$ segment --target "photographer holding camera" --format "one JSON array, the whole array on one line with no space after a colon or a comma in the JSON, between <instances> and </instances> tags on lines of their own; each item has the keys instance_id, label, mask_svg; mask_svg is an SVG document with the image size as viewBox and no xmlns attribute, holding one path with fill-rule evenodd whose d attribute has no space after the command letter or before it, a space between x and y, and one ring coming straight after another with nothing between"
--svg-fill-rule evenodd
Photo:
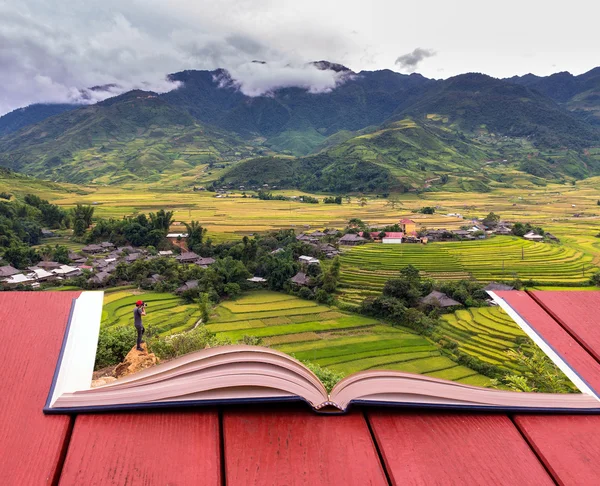
<instances>
[{"instance_id":1,"label":"photographer holding camera","mask_svg":"<svg viewBox=\"0 0 600 486\"><path fill-rule=\"evenodd\" d=\"M139 300L135 304L136 306L133 312L134 314L134 325L137 331L137 345L136 349L139 351L143 351L141 346L143 333L145 332L142 321L142 316L146 315L145 309L146 305L143 301Z\"/></svg>"}]
</instances>

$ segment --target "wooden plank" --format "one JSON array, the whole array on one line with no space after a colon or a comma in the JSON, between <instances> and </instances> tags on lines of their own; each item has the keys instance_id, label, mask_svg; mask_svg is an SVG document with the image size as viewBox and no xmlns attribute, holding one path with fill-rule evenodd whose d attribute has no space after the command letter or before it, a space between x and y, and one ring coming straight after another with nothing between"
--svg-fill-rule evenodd
<instances>
[{"instance_id":1,"label":"wooden plank","mask_svg":"<svg viewBox=\"0 0 600 486\"><path fill-rule=\"evenodd\" d=\"M386 485L386 479L367 425L362 414L356 413L340 416L324 416L305 411L273 409L273 411L225 412L223 417L226 482L229 486L242 485L351 485Z\"/></svg>"},{"instance_id":2,"label":"wooden plank","mask_svg":"<svg viewBox=\"0 0 600 486\"><path fill-rule=\"evenodd\" d=\"M535 291L530 293L537 302L591 354L600 363L600 320L598 314L600 307L600 292L590 291Z\"/></svg>"},{"instance_id":3,"label":"wooden plank","mask_svg":"<svg viewBox=\"0 0 600 486\"><path fill-rule=\"evenodd\" d=\"M519 291L502 291L495 293L502 298L523 318L527 321L530 325L563 359L593 390L600 393L600 364L527 293Z\"/></svg>"},{"instance_id":4,"label":"wooden plank","mask_svg":"<svg viewBox=\"0 0 600 486\"><path fill-rule=\"evenodd\" d=\"M476 484L503 485L538 485L553 484L550 477L509 418L503 415L484 415L405 413L389 411L369 411L368 417L388 472L393 484L412 485L429 485L434 484L453 485Z\"/></svg>"},{"instance_id":5,"label":"wooden plank","mask_svg":"<svg viewBox=\"0 0 600 486\"><path fill-rule=\"evenodd\" d=\"M59 485L178 485L221 485L219 420L217 411L181 412L160 412L81 415L77 417Z\"/></svg>"},{"instance_id":6,"label":"wooden plank","mask_svg":"<svg viewBox=\"0 0 600 486\"><path fill-rule=\"evenodd\" d=\"M554 416L546 415L542 416L523 415L515 417L515 422L558 483L565 484L595 485L600 484L600 416Z\"/></svg>"},{"instance_id":7,"label":"wooden plank","mask_svg":"<svg viewBox=\"0 0 600 486\"><path fill-rule=\"evenodd\" d=\"M48 484L55 479L70 426L70 416L45 416L42 411L50 389L73 299L78 296L80 292L0 292L0 299L0 358L2 362L0 369L0 379L2 386L0 397L0 485L25 485Z\"/></svg>"}]
</instances>

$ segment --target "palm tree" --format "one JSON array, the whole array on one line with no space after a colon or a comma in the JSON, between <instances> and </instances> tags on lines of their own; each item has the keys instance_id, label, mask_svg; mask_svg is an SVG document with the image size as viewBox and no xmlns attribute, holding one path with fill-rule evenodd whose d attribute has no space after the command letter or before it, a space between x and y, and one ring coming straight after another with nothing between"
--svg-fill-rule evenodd
<instances>
[{"instance_id":1,"label":"palm tree","mask_svg":"<svg viewBox=\"0 0 600 486\"><path fill-rule=\"evenodd\" d=\"M190 224L184 223L188 234L187 241L187 245L190 250L195 251L194 249L202 246L203 240L207 230L201 226L199 222L192 220Z\"/></svg>"},{"instance_id":2,"label":"palm tree","mask_svg":"<svg viewBox=\"0 0 600 486\"><path fill-rule=\"evenodd\" d=\"M155 213L149 213L149 217L151 225L154 229L168 231L170 227L174 220L173 211L165 211L163 208Z\"/></svg>"}]
</instances>

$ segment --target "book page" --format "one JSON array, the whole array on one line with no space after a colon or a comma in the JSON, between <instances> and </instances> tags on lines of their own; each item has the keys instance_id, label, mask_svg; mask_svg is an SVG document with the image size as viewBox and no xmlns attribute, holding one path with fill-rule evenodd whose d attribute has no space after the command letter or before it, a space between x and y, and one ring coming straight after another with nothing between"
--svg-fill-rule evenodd
<instances>
[{"instance_id":1,"label":"book page","mask_svg":"<svg viewBox=\"0 0 600 486\"><path fill-rule=\"evenodd\" d=\"M429 378L446 380L460 384L497 390L569 394L589 391L547 347L541 346L500 306L490 304L446 310L438 309L428 314L415 315L415 319L426 317L433 328L419 332L417 325L396 325L383 318L378 318L282 293L263 290L250 292L211 306L205 323L198 302L187 302L175 294L126 290L106 293L94 377L94 387L123 382L143 370L167 363L200 349L241 344L259 345L287 354L314 371L328 391L344 378L360 372L381 370L414 374ZM135 316L138 301L144 301L143 329L141 351L137 350ZM116 358L107 354L107 344L121 339L121 354Z\"/></svg>"}]
</instances>

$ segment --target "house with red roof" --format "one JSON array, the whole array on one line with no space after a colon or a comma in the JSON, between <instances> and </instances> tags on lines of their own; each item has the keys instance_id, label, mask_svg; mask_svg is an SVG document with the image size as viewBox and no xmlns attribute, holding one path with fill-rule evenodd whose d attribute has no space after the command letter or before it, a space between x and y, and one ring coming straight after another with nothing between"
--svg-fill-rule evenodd
<instances>
[{"instance_id":1,"label":"house with red roof","mask_svg":"<svg viewBox=\"0 0 600 486\"><path fill-rule=\"evenodd\" d=\"M403 233L411 233L416 232L416 224L413 220L409 219L403 219L399 221L400 230L401 229Z\"/></svg>"}]
</instances>

